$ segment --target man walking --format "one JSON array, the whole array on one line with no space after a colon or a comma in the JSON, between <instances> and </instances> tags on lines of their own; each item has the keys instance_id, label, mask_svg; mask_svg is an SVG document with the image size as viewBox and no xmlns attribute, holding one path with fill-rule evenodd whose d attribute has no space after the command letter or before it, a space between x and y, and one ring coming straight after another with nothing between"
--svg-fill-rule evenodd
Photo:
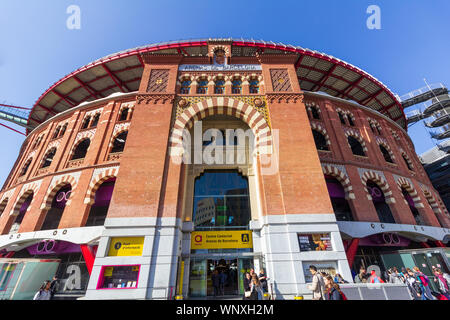
<instances>
[{"instance_id":1,"label":"man walking","mask_svg":"<svg viewBox=\"0 0 450 320\"><path fill-rule=\"evenodd\" d=\"M313 300L323 300L324 298L324 281L322 276L317 272L317 268L313 265L309 266L309 270L313 276L313 280L311 284L306 287L313 292Z\"/></svg>"}]
</instances>

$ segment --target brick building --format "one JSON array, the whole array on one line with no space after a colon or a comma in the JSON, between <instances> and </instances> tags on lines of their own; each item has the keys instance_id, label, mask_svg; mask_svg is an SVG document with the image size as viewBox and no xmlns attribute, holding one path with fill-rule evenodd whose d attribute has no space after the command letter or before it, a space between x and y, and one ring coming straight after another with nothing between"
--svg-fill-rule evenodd
<instances>
[{"instance_id":1,"label":"brick building","mask_svg":"<svg viewBox=\"0 0 450 320\"><path fill-rule=\"evenodd\" d=\"M445 246L450 233L449 214L422 167L406 129L405 117L399 101L382 83L362 70L331 56L302 48L269 42L226 39L201 39L157 44L117 53L88 64L58 81L37 100L29 118L29 129L18 158L0 193L0 248L3 257L27 258L40 256L62 259L57 274L64 284L57 293L61 296L84 296L88 299L167 299L179 294L189 298L212 296L211 274L216 269L227 274L225 295L243 295L242 274L251 268L267 270L273 292L277 298L289 299L298 294L307 294L308 266L312 264L352 280L351 269L380 263L379 254L386 250ZM245 132L244 140L227 133Z\"/></svg>"}]
</instances>

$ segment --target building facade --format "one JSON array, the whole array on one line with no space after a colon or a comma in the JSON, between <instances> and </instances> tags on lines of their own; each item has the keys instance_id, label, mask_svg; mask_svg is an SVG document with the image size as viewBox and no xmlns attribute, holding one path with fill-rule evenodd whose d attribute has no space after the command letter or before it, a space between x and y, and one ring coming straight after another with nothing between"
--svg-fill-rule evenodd
<instances>
[{"instance_id":1,"label":"building facade","mask_svg":"<svg viewBox=\"0 0 450 320\"><path fill-rule=\"evenodd\" d=\"M215 269L226 274L225 295L243 295L243 272L265 268L272 292L277 299L291 299L296 295L310 293L306 286L311 279L307 269L311 264L352 281L352 269L377 264L376 259L384 249L444 246L449 239L450 223L449 214L421 165L407 132L404 114L393 94L377 80L363 71L338 59L302 48L271 43L228 39L211 39L151 45L108 56L79 69L57 82L38 99L29 119L30 129L19 156L0 194L0 249L4 257L50 257L62 260L57 273L62 282L59 296L84 296L88 299L168 299L180 294L189 299L213 295L211 276Z\"/></svg>"}]
</instances>

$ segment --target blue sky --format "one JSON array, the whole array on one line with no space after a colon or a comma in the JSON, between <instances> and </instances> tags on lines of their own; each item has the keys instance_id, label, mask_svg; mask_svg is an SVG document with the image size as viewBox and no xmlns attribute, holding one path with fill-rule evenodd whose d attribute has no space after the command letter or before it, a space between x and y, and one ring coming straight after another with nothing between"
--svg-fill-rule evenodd
<instances>
[{"instance_id":1,"label":"blue sky","mask_svg":"<svg viewBox=\"0 0 450 320\"><path fill-rule=\"evenodd\" d=\"M167 0L94 0L39 0L1 0L0 8L0 102L31 107L44 91L63 76L92 61L115 52L151 43L181 39L219 37L251 38L297 45L327 53L357 66L379 79L394 92L401 95L424 85L423 77L431 83L442 82L450 86L449 32L450 28L450 0L408 0L384 1L378 0L266 1L232 0L224 1L202 0L181 1ZM16 159L24 137L0 126L0 185L4 182ZM434 146L422 124L417 124L408 130L419 154ZM381 30L369 30L366 26L367 15L366 10L369 5L378 5L381 10ZM69 30L66 26L67 15L66 8L74 4L81 8L81 30Z\"/></svg>"}]
</instances>

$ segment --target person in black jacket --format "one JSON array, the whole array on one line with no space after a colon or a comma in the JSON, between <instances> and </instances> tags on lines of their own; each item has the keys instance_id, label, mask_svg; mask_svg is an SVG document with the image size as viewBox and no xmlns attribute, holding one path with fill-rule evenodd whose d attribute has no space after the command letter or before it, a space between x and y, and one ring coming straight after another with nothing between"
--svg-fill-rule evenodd
<instances>
[{"instance_id":1,"label":"person in black jacket","mask_svg":"<svg viewBox=\"0 0 450 320\"><path fill-rule=\"evenodd\" d=\"M59 281L56 276L54 276L50 284L50 291L51 299L53 299L53 297L57 290L58 289Z\"/></svg>"},{"instance_id":2,"label":"person in black jacket","mask_svg":"<svg viewBox=\"0 0 450 320\"><path fill-rule=\"evenodd\" d=\"M212 283L214 290L214 296L217 296L219 293L220 282L220 278L219 273L217 269L215 269L211 277Z\"/></svg>"},{"instance_id":3,"label":"person in black jacket","mask_svg":"<svg viewBox=\"0 0 450 320\"><path fill-rule=\"evenodd\" d=\"M251 276L249 272L245 272L243 282L244 292L250 292L251 290L250 288ZM244 293L243 301L244 300L248 300L249 298L250 297L246 297Z\"/></svg>"}]
</instances>

